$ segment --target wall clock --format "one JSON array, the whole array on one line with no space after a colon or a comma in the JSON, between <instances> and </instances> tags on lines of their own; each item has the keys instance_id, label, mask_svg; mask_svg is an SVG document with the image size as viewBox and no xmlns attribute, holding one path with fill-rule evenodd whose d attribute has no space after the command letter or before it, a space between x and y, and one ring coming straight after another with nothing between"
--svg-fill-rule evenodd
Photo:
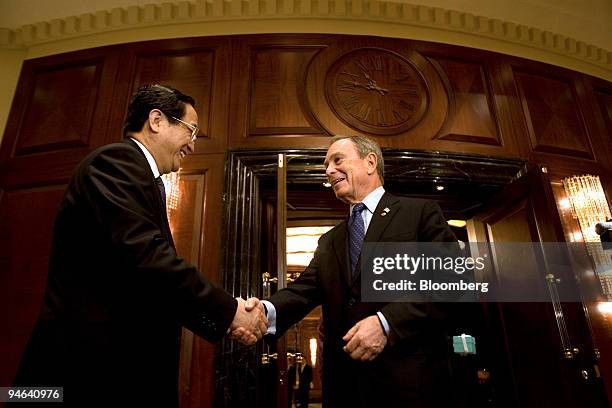
<instances>
[{"instance_id":1,"label":"wall clock","mask_svg":"<svg viewBox=\"0 0 612 408\"><path fill-rule=\"evenodd\" d=\"M325 95L328 103L339 118L351 127L364 132L379 135L392 135L404 132L415 126L423 117L427 110L429 97L426 82L411 62L400 55L391 51L375 48L362 48L345 54L336 60L329 69L325 78Z\"/></svg>"}]
</instances>

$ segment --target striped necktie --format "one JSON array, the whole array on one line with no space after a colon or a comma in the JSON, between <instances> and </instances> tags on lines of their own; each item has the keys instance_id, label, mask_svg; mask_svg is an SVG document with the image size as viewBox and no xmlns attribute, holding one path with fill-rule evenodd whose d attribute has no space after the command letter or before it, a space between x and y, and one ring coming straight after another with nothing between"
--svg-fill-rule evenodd
<instances>
[{"instance_id":1,"label":"striped necktie","mask_svg":"<svg viewBox=\"0 0 612 408\"><path fill-rule=\"evenodd\" d=\"M358 203L353 208L351 216L349 220L349 250L351 266L351 271L353 275L357 275L356 266L361 250L365 234L365 224L361 213L366 208L364 203Z\"/></svg>"}]
</instances>

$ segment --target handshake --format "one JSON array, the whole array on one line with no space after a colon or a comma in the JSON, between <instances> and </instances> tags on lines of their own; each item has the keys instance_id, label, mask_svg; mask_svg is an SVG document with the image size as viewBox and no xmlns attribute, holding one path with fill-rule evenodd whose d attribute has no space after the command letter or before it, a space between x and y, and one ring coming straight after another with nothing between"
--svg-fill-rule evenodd
<instances>
[{"instance_id":1,"label":"handshake","mask_svg":"<svg viewBox=\"0 0 612 408\"><path fill-rule=\"evenodd\" d=\"M230 326L229 337L236 340L246 345L253 345L266 334L268 327L268 322L263 305L258 298L254 297L245 300L237 297L238 304L235 316Z\"/></svg>"}]
</instances>

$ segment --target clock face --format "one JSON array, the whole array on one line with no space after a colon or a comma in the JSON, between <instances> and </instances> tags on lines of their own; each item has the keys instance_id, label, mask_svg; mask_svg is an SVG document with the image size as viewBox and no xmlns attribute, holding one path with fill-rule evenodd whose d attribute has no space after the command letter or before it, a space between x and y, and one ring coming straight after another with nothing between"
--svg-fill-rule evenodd
<instances>
[{"instance_id":1,"label":"clock face","mask_svg":"<svg viewBox=\"0 0 612 408\"><path fill-rule=\"evenodd\" d=\"M350 126L365 132L382 135L390 135L402 133L415 126L423 117L427 109L428 100L427 87L422 77L409 61L395 53L380 49L360 49L346 54L337 60L329 70L325 82L325 91L328 102L339 117Z\"/></svg>"}]
</instances>

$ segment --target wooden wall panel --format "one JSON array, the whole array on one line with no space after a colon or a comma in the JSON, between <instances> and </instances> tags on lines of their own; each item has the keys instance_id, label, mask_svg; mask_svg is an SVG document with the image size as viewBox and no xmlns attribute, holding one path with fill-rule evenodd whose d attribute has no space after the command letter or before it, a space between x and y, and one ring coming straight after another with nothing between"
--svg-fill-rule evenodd
<instances>
[{"instance_id":1,"label":"wooden wall panel","mask_svg":"<svg viewBox=\"0 0 612 408\"><path fill-rule=\"evenodd\" d=\"M93 124L93 115L97 102L101 76L103 66L102 61L94 61L60 68L44 69L34 73L33 95L23 115L22 126L15 153L16 156L26 155L30 153L48 151L68 147L86 147L89 141L90 131ZM50 133L48 129L56 129Z\"/></svg>"},{"instance_id":2,"label":"wooden wall panel","mask_svg":"<svg viewBox=\"0 0 612 408\"><path fill-rule=\"evenodd\" d=\"M323 36L289 35L285 36L235 36L233 44L233 60L231 102L230 106L231 116L229 123L229 148L256 147L326 146L329 135L318 121L307 101L305 90L305 77L314 56L327 47L332 38Z\"/></svg>"},{"instance_id":3,"label":"wooden wall panel","mask_svg":"<svg viewBox=\"0 0 612 408\"><path fill-rule=\"evenodd\" d=\"M305 69L312 58L318 50L312 47L267 47L253 49L250 62L252 69L251 75L250 104L250 120L249 135L284 134L320 134L321 130L317 128L308 117L308 112L305 111L304 78Z\"/></svg>"},{"instance_id":4,"label":"wooden wall panel","mask_svg":"<svg viewBox=\"0 0 612 408\"><path fill-rule=\"evenodd\" d=\"M188 51L184 53L172 54L142 55L137 57L136 73L132 88L133 93L141 86L148 83L157 83L169 85L193 97L196 101L196 107L199 117L200 133L197 137L209 137L210 132L209 125L210 117L205 113L210 112L212 91L212 82L214 63L214 50L203 50L201 51Z\"/></svg>"},{"instance_id":5,"label":"wooden wall panel","mask_svg":"<svg viewBox=\"0 0 612 408\"><path fill-rule=\"evenodd\" d=\"M589 139L575 91L574 84L568 80L517 71L515 76L520 94L524 114L526 118L532 151L543 152L581 158L594 159L593 149Z\"/></svg>"},{"instance_id":6,"label":"wooden wall panel","mask_svg":"<svg viewBox=\"0 0 612 408\"><path fill-rule=\"evenodd\" d=\"M461 141L501 146L502 144L497 127L493 104L493 97L488 79L482 64L476 62L446 59L437 59L436 61L444 71L449 81L449 85L452 89L449 115L446 126L439 135L437 139Z\"/></svg>"},{"instance_id":7,"label":"wooden wall panel","mask_svg":"<svg viewBox=\"0 0 612 408\"><path fill-rule=\"evenodd\" d=\"M608 92L603 89L596 89L596 94L602 116L604 120L606 130L607 140L608 143L612 144L612 92Z\"/></svg>"},{"instance_id":8,"label":"wooden wall panel","mask_svg":"<svg viewBox=\"0 0 612 408\"><path fill-rule=\"evenodd\" d=\"M18 185L33 184L44 184L65 181L78 161L90 150L108 142L106 138L114 82L118 67L119 58L115 47L105 47L97 49L26 61L23 67L0 152L0 185L5 188L13 188Z\"/></svg>"},{"instance_id":9,"label":"wooden wall panel","mask_svg":"<svg viewBox=\"0 0 612 408\"><path fill-rule=\"evenodd\" d=\"M0 151L0 227L2 247L0 251L0 310L12 312L20 310L33 315L44 284L46 261L42 233L49 239L56 206L65 183L77 163L94 147L121 139L122 125L130 94L139 85L146 82L168 83L194 96L202 130L196 144L196 153L184 161L184 199L172 222L179 253L197 264L206 277L218 281L224 154L229 149L326 147L331 135L362 133L375 137L383 147L456 152L497 157L521 158L568 174L583 173L600 174L610 196L612 181L612 84L559 68L485 51L416 41L356 36L294 34L212 37L165 40L112 46L25 61ZM181 382L182 406L209 406L213 387L213 347L185 330L182 345ZM6 365L9 372L17 363L26 327L15 326L1 340L13 354ZM35 288L27 295L15 297L23 287ZM356 89L360 104L351 106ZM333 102L334 86L342 98ZM34 244L35 252L21 253ZM407 99L393 91L407 92ZM12 375L0 370L4 379ZM375 109L380 100L384 109ZM389 72L396 82L386 79Z\"/></svg>"},{"instance_id":10,"label":"wooden wall panel","mask_svg":"<svg viewBox=\"0 0 612 408\"><path fill-rule=\"evenodd\" d=\"M363 133L377 139L383 147L406 148L461 152L510 157L520 157L517 138L520 133L514 126L516 120L508 106L516 87L503 76L501 66L490 53L449 46L433 45L415 41L384 39L357 36L275 35L234 37L233 60L242 62L233 65L229 148L270 147L326 147L330 135Z\"/></svg>"},{"instance_id":11,"label":"wooden wall panel","mask_svg":"<svg viewBox=\"0 0 612 408\"><path fill-rule=\"evenodd\" d=\"M229 113L228 104L230 80L230 38L207 38L146 42L134 47L123 49L122 58L127 64L118 77L113 103L113 126L109 130L110 136L118 140L122 137L122 125L131 94L141 85L149 83L157 83L174 87L195 98L200 130L195 146L195 154L219 153L225 151L228 134L227 130Z\"/></svg>"},{"instance_id":12,"label":"wooden wall panel","mask_svg":"<svg viewBox=\"0 0 612 408\"><path fill-rule=\"evenodd\" d=\"M383 147L411 146L416 148L429 144L443 126L448 111L448 97L446 89L435 67L422 55L414 49L414 43L363 37L339 37L336 42L320 52L313 60L307 74L306 90L313 113L329 134L365 134L376 138Z\"/></svg>"},{"instance_id":13,"label":"wooden wall panel","mask_svg":"<svg viewBox=\"0 0 612 408\"><path fill-rule=\"evenodd\" d=\"M220 154L189 156L185 159L179 183L180 197L178 209L170 212L170 224L178 254L188 261L198 266L199 270L210 280L218 284L220 280L219 266L221 242L220 238L222 221L221 217L222 205L221 196L223 188L224 155ZM181 407L212 407L214 371L214 346L183 328L181 347L181 362L179 380Z\"/></svg>"},{"instance_id":14,"label":"wooden wall panel","mask_svg":"<svg viewBox=\"0 0 612 408\"><path fill-rule=\"evenodd\" d=\"M4 329L0 331L0 348L3 358L0 367L0 384L7 385L12 382L41 306L46 282L49 255L51 246L51 234L53 221L65 188L64 184L44 188L28 189L16 191L5 191L1 197L0 208L0 269L0 298L2 302L0 309L0 323Z\"/></svg>"}]
</instances>

